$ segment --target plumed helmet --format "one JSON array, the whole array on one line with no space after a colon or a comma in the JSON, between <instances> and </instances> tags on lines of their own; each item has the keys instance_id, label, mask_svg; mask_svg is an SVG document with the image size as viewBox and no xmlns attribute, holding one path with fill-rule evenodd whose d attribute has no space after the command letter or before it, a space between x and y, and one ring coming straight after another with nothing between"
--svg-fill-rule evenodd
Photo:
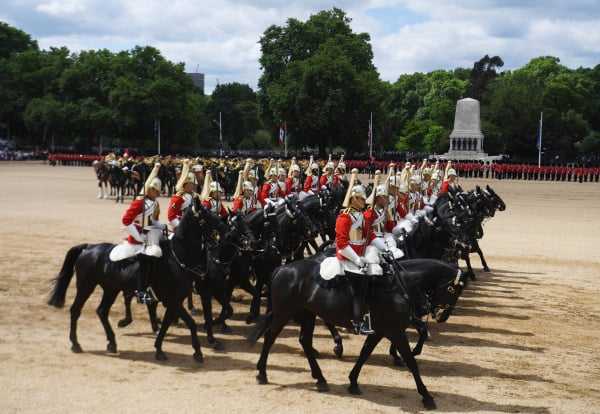
<instances>
[{"instance_id":1,"label":"plumed helmet","mask_svg":"<svg viewBox=\"0 0 600 414\"><path fill-rule=\"evenodd\" d=\"M432 175L432 169L428 167L427 167L423 169L423 175Z\"/></svg>"},{"instance_id":2,"label":"plumed helmet","mask_svg":"<svg viewBox=\"0 0 600 414\"><path fill-rule=\"evenodd\" d=\"M383 185L378 185L375 190L375 196L386 196L388 195L388 191L387 186Z\"/></svg>"},{"instance_id":3,"label":"plumed helmet","mask_svg":"<svg viewBox=\"0 0 600 414\"><path fill-rule=\"evenodd\" d=\"M312 171L316 170L318 173L319 167L317 163L312 163L311 166L311 170L314 170Z\"/></svg>"},{"instance_id":4,"label":"plumed helmet","mask_svg":"<svg viewBox=\"0 0 600 414\"><path fill-rule=\"evenodd\" d=\"M254 188L254 187L250 181L244 181L242 186L243 190L253 190Z\"/></svg>"},{"instance_id":5,"label":"plumed helmet","mask_svg":"<svg viewBox=\"0 0 600 414\"><path fill-rule=\"evenodd\" d=\"M325 169L333 169L335 168L334 163L330 161L331 162L329 162L325 165Z\"/></svg>"},{"instance_id":6,"label":"plumed helmet","mask_svg":"<svg viewBox=\"0 0 600 414\"><path fill-rule=\"evenodd\" d=\"M250 170L248 173L248 178L256 179L254 178L256 178L256 174L255 170Z\"/></svg>"},{"instance_id":7,"label":"plumed helmet","mask_svg":"<svg viewBox=\"0 0 600 414\"><path fill-rule=\"evenodd\" d=\"M399 185L398 186L398 191L402 193L407 193L408 191L408 186L407 188L406 184L401 184Z\"/></svg>"},{"instance_id":8,"label":"plumed helmet","mask_svg":"<svg viewBox=\"0 0 600 414\"><path fill-rule=\"evenodd\" d=\"M409 182L411 184L420 184L421 182L421 177L417 175L414 175L410 177Z\"/></svg>"},{"instance_id":9,"label":"plumed helmet","mask_svg":"<svg viewBox=\"0 0 600 414\"><path fill-rule=\"evenodd\" d=\"M197 184L197 179L194 173L190 171L184 179L183 183L192 183Z\"/></svg>"},{"instance_id":10,"label":"plumed helmet","mask_svg":"<svg viewBox=\"0 0 600 414\"><path fill-rule=\"evenodd\" d=\"M397 187L398 182L399 184L399 179L394 175L392 175L389 179L388 183L389 183L390 186Z\"/></svg>"},{"instance_id":11,"label":"plumed helmet","mask_svg":"<svg viewBox=\"0 0 600 414\"><path fill-rule=\"evenodd\" d=\"M451 167L448 171L448 176L452 175L456 176L456 171L452 168Z\"/></svg>"},{"instance_id":12,"label":"plumed helmet","mask_svg":"<svg viewBox=\"0 0 600 414\"><path fill-rule=\"evenodd\" d=\"M162 183L160 179L157 177L156 177L152 179L148 185L148 188L151 188L156 190L160 192L162 187Z\"/></svg>"},{"instance_id":13,"label":"plumed helmet","mask_svg":"<svg viewBox=\"0 0 600 414\"><path fill-rule=\"evenodd\" d=\"M159 169L160 169L161 165L160 163L155 163L153 168L151 172L146 180L144 184L144 190L146 194L147 194L150 189L153 188L159 191L161 190L162 186L161 180L157 177Z\"/></svg>"},{"instance_id":14,"label":"plumed helmet","mask_svg":"<svg viewBox=\"0 0 600 414\"><path fill-rule=\"evenodd\" d=\"M360 197L364 199L366 199L366 190L364 186L360 184L352 187L351 193L351 197Z\"/></svg>"},{"instance_id":15,"label":"plumed helmet","mask_svg":"<svg viewBox=\"0 0 600 414\"><path fill-rule=\"evenodd\" d=\"M214 181L213 180L210 184L210 191L211 193L215 191L223 192L223 190L221 186L218 182Z\"/></svg>"},{"instance_id":16,"label":"plumed helmet","mask_svg":"<svg viewBox=\"0 0 600 414\"><path fill-rule=\"evenodd\" d=\"M271 167L269 171L269 175L273 175L277 176L278 175L278 171L276 167Z\"/></svg>"},{"instance_id":17,"label":"plumed helmet","mask_svg":"<svg viewBox=\"0 0 600 414\"><path fill-rule=\"evenodd\" d=\"M346 166L344 162L339 162L337 165L338 169L345 171L346 170Z\"/></svg>"},{"instance_id":18,"label":"plumed helmet","mask_svg":"<svg viewBox=\"0 0 600 414\"><path fill-rule=\"evenodd\" d=\"M296 171L300 172L301 170L300 166L298 164L294 164L291 168L292 171Z\"/></svg>"},{"instance_id":19,"label":"plumed helmet","mask_svg":"<svg viewBox=\"0 0 600 414\"><path fill-rule=\"evenodd\" d=\"M285 169L286 168L281 167L278 170L278 175L287 175L287 173Z\"/></svg>"},{"instance_id":20,"label":"plumed helmet","mask_svg":"<svg viewBox=\"0 0 600 414\"><path fill-rule=\"evenodd\" d=\"M439 180L439 174L437 171L433 173L431 179L434 180Z\"/></svg>"}]
</instances>

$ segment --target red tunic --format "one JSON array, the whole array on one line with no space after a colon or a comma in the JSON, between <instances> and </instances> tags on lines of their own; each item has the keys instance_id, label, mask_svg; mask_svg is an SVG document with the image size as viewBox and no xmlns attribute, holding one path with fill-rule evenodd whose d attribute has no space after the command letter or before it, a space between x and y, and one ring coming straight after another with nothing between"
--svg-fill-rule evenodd
<instances>
[{"instance_id":1,"label":"red tunic","mask_svg":"<svg viewBox=\"0 0 600 414\"><path fill-rule=\"evenodd\" d=\"M142 224L142 218L146 224L158 220L160 212L159 204L157 200L151 200L150 198L146 198L144 203L144 197L139 197L133 201L125 213L122 218L122 223L124 226L128 226L133 223L140 234L148 233L144 230ZM135 239L129 234L128 239L129 244L142 244Z\"/></svg>"},{"instance_id":2,"label":"red tunic","mask_svg":"<svg viewBox=\"0 0 600 414\"><path fill-rule=\"evenodd\" d=\"M211 198L202 201L202 204L208 208L216 214L221 217L225 217L228 216L228 212L224 205L223 206L223 202Z\"/></svg>"},{"instance_id":3,"label":"red tunic","mask_svg":"<svg viewBox=\"0 0 600 414\"><path fill-rule=\"evenodd\" d=\"M181 219L183 210L191 204L192 200L192 194L182 191L172 196L167 213L167 217L170 224L174 219Z\"/></svg>"},{"instance_id":4,"label":"red tunic","mask_svg":"<svg viewBox=\"0 0 600 414\"><path fill-rule=\"evenodd\" d=\"M241 214L247 215L252 212L257 210L258 208L254 202L253 202L252 198L248 199L241 197L237 197L234 201L232 209L233 212L239 211L243 213Z\"/></svg>"},{"instance_id":5,"label":"red tunic","mask_svg":"<svg viewBox=\"0 0 600 414\"><path fill-rule=\"evenodd\" d=\"M337 246L336 251L343 250L346 246L350 246L359 256L362 256L364 249L371 241L377 237L373 231L367 232L364 216L362 212L352 209L346 209L339 214L336 221L336 242ZM341 260L348 260L339 253L336 253L337 258ZM368 232L368 241L367 239Z\"/></svg>"},{"instance_id":6,"label":"red tunic","mask_svg":"<svg viewBox=\"0 0 600 414\"><path fill-rule=\"evenodd\" d=\"M286 180L286 189L287 195L292 193L297 194L303 189L302 185L301 180L298 176L298 178L292 177L288 177Z\"/></svg>"}]
</instances>

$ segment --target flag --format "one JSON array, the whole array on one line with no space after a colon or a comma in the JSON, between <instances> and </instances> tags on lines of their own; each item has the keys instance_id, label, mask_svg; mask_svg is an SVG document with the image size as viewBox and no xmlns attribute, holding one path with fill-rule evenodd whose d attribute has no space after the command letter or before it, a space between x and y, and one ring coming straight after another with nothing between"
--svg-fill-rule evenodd
<instances>
[{"instance_id":1,"label":"flag","mask_svg":"<svg viewBox=\"0 0 600 414\"><path fill-rule=\"evenodd\" d=\"M279 145L282 146L284 145L285 135L285 124L281 123L280 125L279 132Z\"/></svg>"}]
</instances>

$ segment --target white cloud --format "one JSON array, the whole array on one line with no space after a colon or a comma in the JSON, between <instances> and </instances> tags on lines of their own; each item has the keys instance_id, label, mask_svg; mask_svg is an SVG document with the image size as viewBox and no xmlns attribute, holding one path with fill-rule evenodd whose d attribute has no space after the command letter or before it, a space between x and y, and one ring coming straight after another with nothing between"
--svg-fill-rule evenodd
<instances>
[{"instance_id":1,"label":"white cloud","mask_svg":"<svg viewBox=\"0 0 600 414\"><path fill-rule=\"evenodd\" d=\"M569 67L592 67L600 63L600 8L596 1L584 0L533 0L525 2L518 0L346 0L340 8L348 14L354 32L368 32L371 36L375 64L384 80L395 81L400 74L462 67L469 68L484 55L499 55L505 62L505 69L516 69L538 56L551 55L560 58L561 63ZM44 48L66 46L72 52L91 49L128 50L137 45L155 46L168 60L185 63L189 72L199 71L205 73L206 92L210 94L217 83L240 82L255 88L260 74L258 59L260 55L259 38L270 25L285 25L289 17L304 21L312 14L335 7L327 0L294 0L286 2L271 0L227 0L216 3L203 0L176 0L169 2L161 0L130 0L125 2L114 0L64 0L58 1L4 0L0 19L30 34Z\"/></svg>"}]
</instances>

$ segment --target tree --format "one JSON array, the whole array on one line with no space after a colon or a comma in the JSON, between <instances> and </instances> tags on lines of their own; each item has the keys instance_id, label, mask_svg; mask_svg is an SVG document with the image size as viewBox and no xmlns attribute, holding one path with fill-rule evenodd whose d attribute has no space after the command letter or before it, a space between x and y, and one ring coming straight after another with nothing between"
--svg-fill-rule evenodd
<instances>
[{"instance_id":1,"label":"tree","mask_svg":"<svg viewBox=\"0 0 600 414\"><path fill-rule=\"evenodd\" d=\"M504 64L503 60L498 56L490 57L486 54L482 59L475 63L470 73L470 84L467 89L466 94L467 96L478 100L483 103L487 103L485 95L489 82L496 78L498 75L495 68L501 68Z\"/></svg>"},{"instance_id":2,"label":"tree","mask_svg":"<svg viewBox=\"0 0 600 414\"><path fill-rule=\"evenodd\" d=\"M366 149L366 140L356 140L356 136L363 136L371 112L379 112L382 86L377 72L372 63L373 56L368 33L354 34L349 26L350 20L342 10L335 8L330 11L323 11L311 16L306 24L290 18L286 27L270 26L260 39L262 54L260 61L263 71L259 83L259 101L265 125L277 125L281 119L287 122L290 141L293 146L318 146L323 156L326 147L342 146L349 149Z\"/></svg>"}]
</instances>

